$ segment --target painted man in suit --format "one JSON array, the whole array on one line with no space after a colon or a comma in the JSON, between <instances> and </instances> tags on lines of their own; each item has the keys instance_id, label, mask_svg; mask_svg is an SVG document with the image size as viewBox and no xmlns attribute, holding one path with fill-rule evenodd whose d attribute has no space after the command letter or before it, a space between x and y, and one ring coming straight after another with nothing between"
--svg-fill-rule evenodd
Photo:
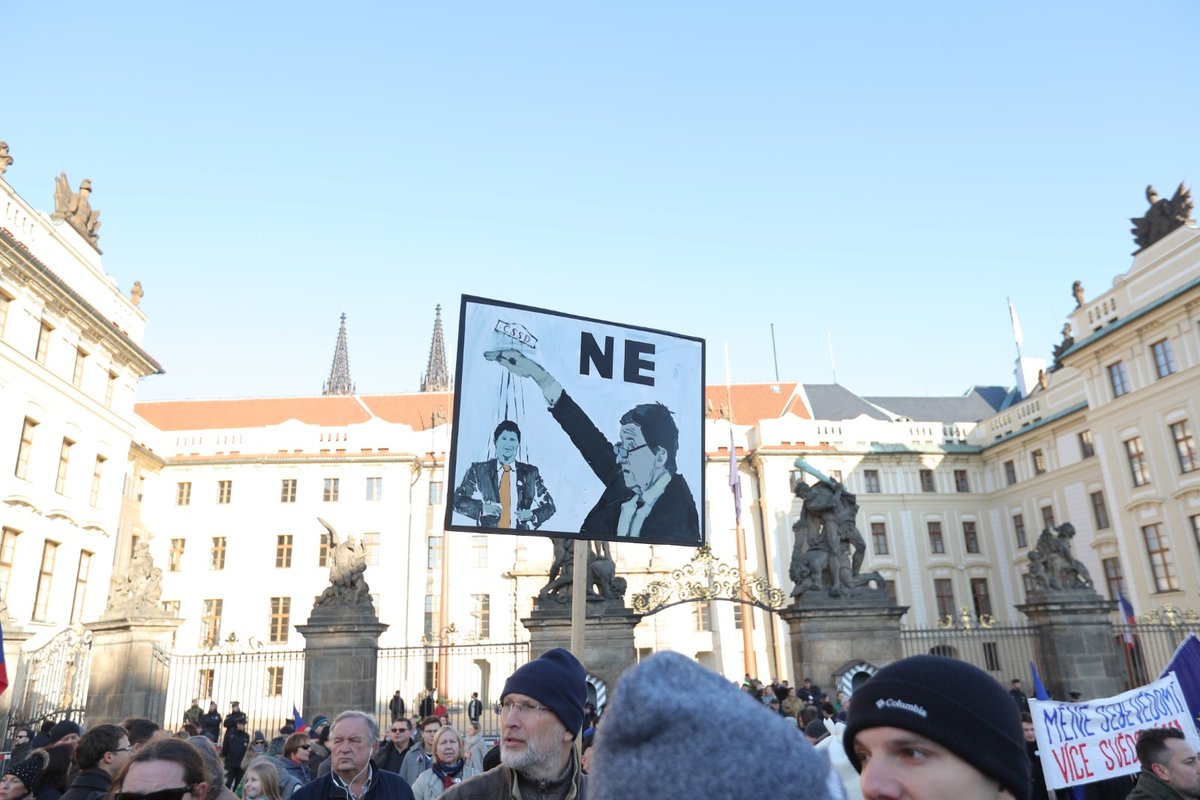
<instances>
[{"instance_id":1,"label":"painted man in suit","mask_svg":"<svg viewBox=\"0 0 1200 800\"><path fill-rule=\"evenodd\" d=\"M654 542L700 545L698 513L693 496L684 478L677 470L676 457L679 445L679 434L671 411L661 403L641 403L621 415L618 442L612 444L567 393L558 381L541 366L515 349L485 352L485 358L497 363L516 375L533 379L543 393L551 414L569 437L593 472L605 485L603 493L583 522L579 533L590 539L634 538Z\"/></svg>"},{"instance_id":2,"label":"painted man in suit","mask_svg":"<svg viewBox=\"0 0 1200 800\"><path fill-rule=\"evenodd\" d=\"M471 464L454 494L454 507L455 511L476 521L478 526L504 529L531 530L538 528L556 512L552 497L545 487L537 467L516 460L521 434L516 422L505 420L496 427L493 437L497 457Z\"/></svg>"}]
</instances>

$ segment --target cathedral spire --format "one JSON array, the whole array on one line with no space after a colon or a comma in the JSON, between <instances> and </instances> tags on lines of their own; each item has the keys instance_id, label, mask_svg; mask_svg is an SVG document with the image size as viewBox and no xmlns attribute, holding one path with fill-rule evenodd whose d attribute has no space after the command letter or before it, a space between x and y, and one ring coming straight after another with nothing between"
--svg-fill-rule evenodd
<instances>
[{"instance_id":1,"label":"cathedral spire","mask_svg":"<svg viewBox=\"0 0 1200 800\"><path fill-rule=\"evenodd\" d=\"M322 389L322 395L349 395L354 393L355 387L351 381L348 354L346 327L346 314L342 313L340 319L340 325L330 374Z\"/></svg>"},{"instance_id":2,"label":"cathedral spire","mask_svg":"<svg viewBox=\"0 0 1200 800\"><path fill-rule=\"evenodd\" d=\"M448 375L440 304L437 305L430 351L426 369L421 379L420 392L427 392L448 391L450 387L450 380Z\"/></svg>"}]
</instances>

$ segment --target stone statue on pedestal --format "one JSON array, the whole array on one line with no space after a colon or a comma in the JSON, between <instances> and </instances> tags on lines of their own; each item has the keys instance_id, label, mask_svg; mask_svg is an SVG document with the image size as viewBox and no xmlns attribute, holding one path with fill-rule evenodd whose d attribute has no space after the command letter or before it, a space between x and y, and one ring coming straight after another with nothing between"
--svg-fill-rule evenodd
<instances>
[{"instance_id":1,"label":"stone statue on pedestal","mask_svg":"<svg viewBox=\"0 0 1200 800\"><path fill-rule=\"evenodd\" d=\"M876 581L876 588L882 587L882 577L876 572L862 573L861 568L866 552L865 542L855 523L858 508L855 495L846 492L843 484L831 479L801 459L797 459L796 466L818 478L819 482L812 486L797 482L794 492L803 502L801 516L792 529L796 535L788 574L796 584L791 595L798 598L813 589L826 589L831 597L841 596L844 592L853 594L869 587L871 581Z\"/></svg>"},{"instance_id":2,"label":"stone statue on pedestal","mask_svg":"<svg viewBox=\"0 0 1200 800\"><path fill-rule=\"evenodd\" d=\"M615 566L608 541L591 541L588 553L588 578L587 600L592 601L604 601L614 598L623 598L627 588L626 579L615 575ZM550 569L548 583L539 591L538 600L553 598L562 603L566 603L571 599L574 574L574 540L565 538L550 538L554 548L554 560Z\"/></svg>"},{"instance_id":3,"label":"stone statue on pedestal","mask_svg":"<svg viewBox=\"0 0 1200 800\"><path fill-rule=\"evenodd\" d=\"M140 542L135 545L133 554L128 570L124 576L114 579L111 585L107 606L101 618L107 619L125 617L164 616L168 614L160 605L162 590L162 570L154 566L148 543Z\"/></svg>"},{"instance_id":4,"label":"stone statue on pedestal","mask_svg":"<svg viewBox=\"0 0 1200 800\"><path fill-rule=\"evenodd\" d=\"M1194 206L1190 191L1185 183L1181 183L1170 200L1161 199L1152 185L1146 186L1146 198L1150 205L1144 216L1130 219L1134 226L1131 231L1139 248L1134 254L1150 246L1178 228L1193 221L1190 216Z\"/></svg>"},{"instance_id":5,"label":"stone statue on pedestal","mask_svg":"<svg viewBox=\"0 0 1200 800\"><path fill-rule=\"evenodd\" d=\"M9 166L15 161L10 154L8 142L0 141L0 175L4 174Z\"/></svg>"},{"instance_id":6,"label":"stone statue on pedestal","mask_svg":"<svg viewBox=\"0 0 1200 800\"><path fill-rule=\"evenodd\" d=\"M1094 585L1086 566L1074 558L1071 548L1071 540L1075 533L1073 526L1068 522L1053 528L1046 527L1040 535L1035 547L1029 553L1029 573L1036 591L1058 591L1078 589L1094 590Z\"/></svg>"},{"instance_id":7,"label":"stone statue on pedestal","mask_svg":"<svg viewBox=\"0 0 1200 800\"><path fill-rule=\"evenodd\" d=\"M365 547L354 536L350 536L344 541L340 540L334 527L323 519L317 518L328 532L330 570L329 575L330 584L317 599L314 604L314 609L330 606L351 607L363 606L373 612L374 608L370 598L369 587L364 578L366 566L366 556Z\"/></svg>"}]
</instances>

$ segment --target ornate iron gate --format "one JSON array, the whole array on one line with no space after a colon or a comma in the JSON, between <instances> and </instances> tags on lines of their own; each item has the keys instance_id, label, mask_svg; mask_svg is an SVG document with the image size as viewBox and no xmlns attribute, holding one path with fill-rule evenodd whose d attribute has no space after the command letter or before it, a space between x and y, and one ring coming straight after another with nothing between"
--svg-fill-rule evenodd
<instances>
[{"instance_id":1,"label":"ornate iron gate","mask_svg":"<svg viewBox=\"0 0 1200 800\"><path fill-rule=\"evenodd\" d=\"M85 725L91 662L92 632L76 624L63 630L35 651L23 653L14 685L15 695L2 740L8 742L9 732L19 726L37 727L46 720L70 719Z\"/></svg>"}]
</instances>

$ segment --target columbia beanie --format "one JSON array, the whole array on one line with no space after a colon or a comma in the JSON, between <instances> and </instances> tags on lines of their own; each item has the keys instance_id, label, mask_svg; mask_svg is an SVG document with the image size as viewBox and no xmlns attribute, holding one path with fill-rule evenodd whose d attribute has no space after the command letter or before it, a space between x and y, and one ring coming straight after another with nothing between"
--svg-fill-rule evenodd
<instances>
[{"instance_id":1,"label":"columbia beanie","mask_svg":"<svg viewBox=\"0 0 1200 800\"><path fill-rule=\"evenodd\" d=\"M842 743L850 762L861 772L861 765L854 751L854 737L862 730L879 727L893 727L912 732L938 743L984 774L996 780L1018 800L1031 800L1031 768L1017 708L1008 692L993 678L973 665L951 658L921 655L888 664L854 692Z\"/></svg>"},{"instance_id":2,"label":"columbia beanie","mask_svg":"<svg viewBox=\"0 0 1200 800\"><path fill-rule=\"evenodd\" d=\"M814 750L794 724L777 714L727 680L679 653L659 652L624 673L597 729L587 800L626 800L639 797L770 798L774 800L831 800L829 759Z\"/></svg>"},{"instance_id":3,"label":"columbia beanie","mask_svg":"<svg viewBox=\"0 0 1200 800\"><path fill-rule=\"evenodd\" d=\"M587 697L586 671L577 658L564 648L555 648L518 668L505 683L501 695L501 702L510 693L519 693L530 697L549 708L573 736L579 735L583 721L583 707Z\"/></svg>"}]
</instances>

